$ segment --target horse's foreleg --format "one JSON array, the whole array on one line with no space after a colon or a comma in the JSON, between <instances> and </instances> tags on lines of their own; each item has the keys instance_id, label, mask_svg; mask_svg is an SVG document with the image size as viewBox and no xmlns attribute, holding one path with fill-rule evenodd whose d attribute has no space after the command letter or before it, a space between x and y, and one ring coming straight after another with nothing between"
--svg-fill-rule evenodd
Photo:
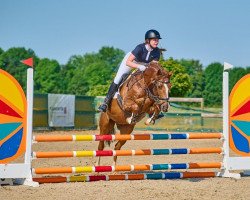
<instances>
[{"instance_id":1,"label":"horse's foreleg","mask_svg":"<svg viewBox=\"0 0 250 200\"><path fill-rule=\"evenodd\" d=\"M156 116L155 112L154 112L151 117L146 120L144 124L146 125L150 125L151 121L153 125L155 123L155 120L152 119L155 117L155 114Z\"/></svg>"},{"instance_id":2,"label":"horse's foreleg","mask_svg":"<svg viewBox=\"0 0 250 200\"><path fill-rule=\"evenodd\" d=\"M130 117L126 118L126 122L129 124L131 124L134 116L133 112L132 115Z\"/></svg>"},{"instance_id":3,"label":"horse's foreleg","mask_svg":"<svg viewBox=\"0 0 250 200\"><path fill-rule=\"evenodd\" d=\"M123 101L125 102L124 104L124 108L125 112L132 113L130 117L126 118L126 122L129 124L131 124L133 120L134 115L137 115L139 111L139 106L133 101L129 99L127 101Z\"/></svg>"},{"instance_id":4,"label":"horse's foreleg","mask_svg":"<svg viewBox=\"0 0 250 200\"><path fill-rule=\"evenodd\" d=\"M145 121L145 125L149 125L150 123L154 124L156 119L157 119L157 117L159 114L161 110L157 107L159 106L153 106L153 107L149 113L148 114L152 116Z\"/></svg>"}]
</instances>

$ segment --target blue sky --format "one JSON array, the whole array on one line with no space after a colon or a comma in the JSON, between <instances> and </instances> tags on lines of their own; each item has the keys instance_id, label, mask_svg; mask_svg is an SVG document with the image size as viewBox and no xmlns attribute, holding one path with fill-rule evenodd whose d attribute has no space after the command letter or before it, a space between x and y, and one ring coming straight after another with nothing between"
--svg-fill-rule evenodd
<instances>
[{"instance_id":1,"label":"blue sky","mask_svg":"<svg viewBox=\"0 0 250 200\"><path fill-rule=\"evenodd\" d=\"M138 44L144 41L144 35L147 30L153 28L158 30L163 38L159 46L167 49L167 52L163 54L165 58L172 57L178 59L182 58L191 59L198 59L205 66L215 61L221 62L226 61L237 66L250 66L250 1L246 0L158 0L156 1L148 0L56 0L0 0L0 47L5 50L11 47L23 47L33 49L40 58L45 57L58 60L60 64L65 64L72 55L80 55L92 52L96 52L103 46L112 46L123 50L126 52L131 51Z\"/></svg>"}]
</instances>

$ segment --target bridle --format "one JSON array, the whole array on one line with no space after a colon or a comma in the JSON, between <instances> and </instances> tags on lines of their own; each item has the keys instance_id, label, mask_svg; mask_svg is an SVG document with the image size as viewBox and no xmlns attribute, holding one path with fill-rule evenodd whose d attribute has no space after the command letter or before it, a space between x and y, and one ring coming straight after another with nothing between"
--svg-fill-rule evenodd
<instances>
[{"instance_id":1,"label":"bridle","mask_svg":"<svg viewBox=\"0 0 250 200\"><path fill-rule=\"evenodd\" d=\"M151 91L150 92L149 86L153 84L153 87L150 89L153 90L156 86L157 88L157 83L159 83L166 84L169 89L168 85L170 82L169 80L164 82L165 81L158 80L154 80L150 85L146 86L144 81L143 86L141 85L143 84L139 84L142 89L143 87L146 94L146 98L143 100L145 101L147 97L154 101L157 105L159 105L165 102L168 103L169 103L169 97L167 98L162 98L157 95L153 95L155 94ZM138 72L137 70L137 72L142 74L142 78L136 81L137 82L139 82L141 80L145 80L144 77L144 72ZM142 64L144 64L147 68L149 67L149 63L139 63ZM135 73L133 74L131 74L135 76L137 74ZM134 82L133 86L135 84ZM138 62L137 63L139 64Z\"/></svg>"},{"instance_id":2,"label":"bridle","mask_svg":"<svg viewBox=\"0 0 250 200\"><path fill-rule=\"evenodd\" d=\"M169 101L169 97L167 98L162 98L158 96L153 94L150 90L148 86L147 88L145 88L146 93L148 97L154 101L155 101L155 103L159 105L160 103L161 105L162 101L164 101L168 103ZM152 88L153 90L156 86L156 83L159 82L163 84L167 84L166 85L170 83L170 81L165 82L161 81L156 81L156 80L151 84L153 84L153 88Z\"/></svg>"}]
</instances>

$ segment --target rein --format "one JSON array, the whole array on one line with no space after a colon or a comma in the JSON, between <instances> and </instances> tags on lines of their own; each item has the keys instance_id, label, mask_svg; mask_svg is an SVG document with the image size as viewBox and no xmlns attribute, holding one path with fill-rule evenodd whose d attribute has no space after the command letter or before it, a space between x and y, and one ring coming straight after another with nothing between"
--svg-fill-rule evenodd
<instances>
[{"instance_id":1,"label":"rein","mask_svg":"<svg viewBox=\"0 0 250 200\"><path fill-rule=\"evenodd\" d=\"M158 96L153 94L148 87L145 89L145 90L147 94L148 97L154 101L155 101L156 104L160 104L162 100L168 102L169 102L169 98L161 98ZM167 84L170 82L163 82L161 83ZM162 81L158 81L156 82L160 82ZM155 87L155 84L154 85Z\"/></svg>"}]
</instances>

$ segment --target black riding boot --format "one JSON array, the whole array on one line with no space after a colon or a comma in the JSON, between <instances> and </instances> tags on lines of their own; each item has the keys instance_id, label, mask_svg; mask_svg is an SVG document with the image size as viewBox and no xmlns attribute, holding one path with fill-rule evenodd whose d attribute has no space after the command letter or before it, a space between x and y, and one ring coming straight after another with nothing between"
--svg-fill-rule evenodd
<instances>
[{"instance_id":1,"label":"black riding boot","mask_svg":"<svg viewBox=\"0 0 250 200\"><path fill-rule=\"evenodd\" d=\"M164 117L164 114L161 112L160 112L157 117L156 120ZM150 114L149 117L151 118L153 114Z\"/></svg>"},{"instance_id":2,"label":"black riding boot","mask_svg":"<svg viewBox=\"0 0 250 200\"><path fill-rule=\"evenodd\" d=\"M102 112L106 112L107 109L114 95L117 91L118 87L118 85L113 82L112 83L108 91L108 93L105 99L104 100L103 104L100 105L98 109L98 111Z\"/></svg>"},{"instance_id":3,"label":"black riding boot","mask_svg":"<svg viewBox=\"0 0 250 200\"><path fill-rule=\"evenodd\" d=\"M159 119L164 117L164 114L161 112L160 112L157 117L156 119Z\"/></svg>"}]
</instances>

